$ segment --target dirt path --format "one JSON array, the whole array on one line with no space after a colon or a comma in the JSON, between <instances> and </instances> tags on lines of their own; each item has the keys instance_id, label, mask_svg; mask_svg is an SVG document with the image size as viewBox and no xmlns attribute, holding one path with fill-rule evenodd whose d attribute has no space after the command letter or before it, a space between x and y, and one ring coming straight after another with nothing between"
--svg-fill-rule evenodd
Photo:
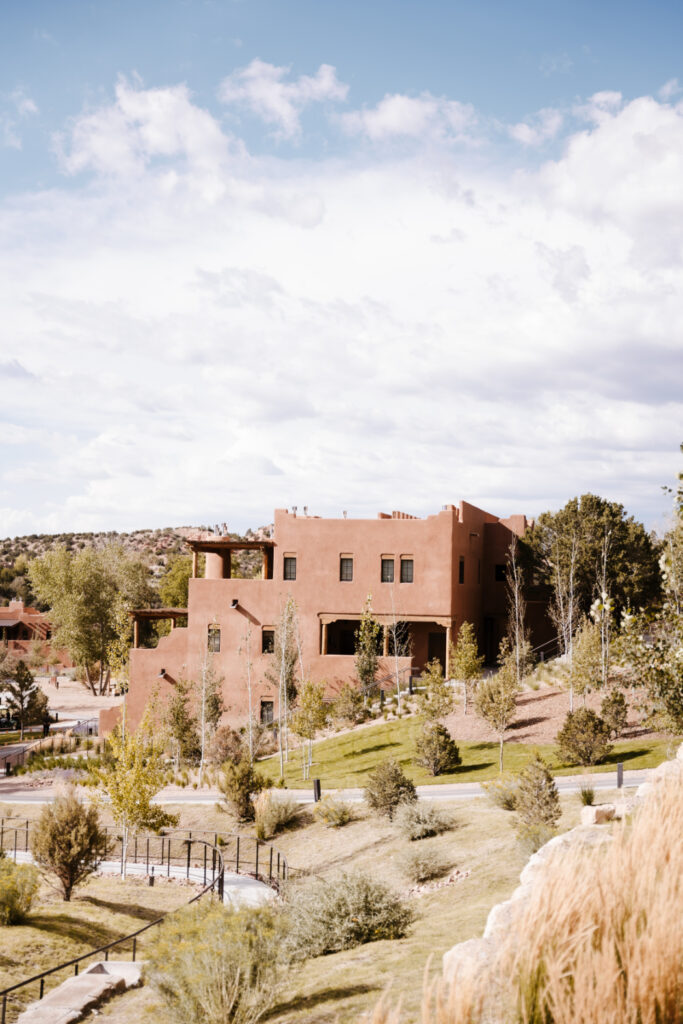
<instances>
[{"instance_id":1,"label":"dirt path","mask_svg":"<svg viewBox=\"0 0 683 1024\"><path fill-rule=\"evenodd\" d=\"M60 719L81 719L96 718L100 710L118 706L123 702L123 697L110 696L94 696L88 688L67 676L59 675L57 687L51 683L49 676L37 676L36 681L47 696L51 713L58 712Z\"/></svg>"}]
</instances>

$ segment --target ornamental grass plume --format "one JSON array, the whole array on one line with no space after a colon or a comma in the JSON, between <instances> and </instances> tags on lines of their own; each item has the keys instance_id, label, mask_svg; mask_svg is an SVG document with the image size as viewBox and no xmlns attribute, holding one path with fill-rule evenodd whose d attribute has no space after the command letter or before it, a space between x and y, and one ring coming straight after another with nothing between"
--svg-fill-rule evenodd
<instances>
[{"instance_id":1,"label":"ornamental grass plume","mask_svg":"<svg viewBox=\"0 0 683 1024\"><path fill-rule=\"evenodd\" d=\"M676 1024L683 1024L683 785L679 780L661 781L630 819L603 833L611 840L589 847L559 848L546 861L542 876L535 881L529 902L521 901L516 916L508 922L507 939L477 962L475 969L452 985L443 979L425 987L421 1024ZM401 1024L400 1012L385 999L376 1007L370 1024Z\"/></svg>"}]
</instances>

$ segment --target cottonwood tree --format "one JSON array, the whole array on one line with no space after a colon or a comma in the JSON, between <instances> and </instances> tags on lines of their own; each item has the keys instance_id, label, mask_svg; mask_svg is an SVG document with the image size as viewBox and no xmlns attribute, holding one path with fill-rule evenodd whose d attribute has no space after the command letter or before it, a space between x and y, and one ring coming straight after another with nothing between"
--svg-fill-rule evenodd
<instances>
[{"instance_id":1,"label":"cottonwood tree","mask_svg":"<svg viewBox=\"0 0 683 1024\"><path fill-rule=\"evenodd\" d=\"M19 723L20 729L20 738L23 742L25 726L41 721L48 713L48 701L47 697L35 682L34 677L24 660L18 660L11 668L11 674L0 683L0 689L5 690L9 710Z\"/></svg>"},{"instance_id":2,"label":"cottonwood tree","mask_svg":"<svg viewBox=\"0 0 683 1024\"><path fill-rule=\"evenodd\" d=\"M197 720L191 709L191 697L190 688L187 682L181 679L175 685L173 691L167 701L164 718L165 726L170 739L174 745L176 760L179 766L184 762L190 764L196 764L200 757L200 746L197 727Z\"/></svg>"},{"instance_id":3,"label":"cottonwood tree","mask_svg":"<svg viewBox=\"0 0 683 1024\"><path fill-rule=\"evenodd\" d=\"M329 710L324 701L324 695L325 687L323 683L318 684L311 681L304 681L299 692L296 708L292 717L291 725L292 731L307 743L302 746L302 762L303 776L305 780L309 778L312 759L313 741L318 731L326 725L329 718Z\"/></svg>"},{"instance_id":4,"label":"cottonwood tree","mask_svg":"<svg viewBox=\"0 0 683 1024\"><path fill-rule=\"evenodd\" d=\"M32 833L31 849L35 863L47 874L54 877L65 901L70 901L73 890L95 872L107 852L108 842L106 831L101 827L97 809L93 806L87 806L80 802L72 790L65 795L58 796L49 804L45 805Z\"/></svg>"},{"instance_id":5,"label":"cottonwood tree","mask_svg":"<svg viewBox=\"0 0 683 1024\"><path fill-rule=\"evenodd\" d=\"M195 685L195 692L198 705L197 717L200 752L200 758L198 784L202 787L207 746L217 727L224 710L222 691L223 677L218 675L215 669L212 658L206 653L201 668L199 678Z\"/></svg>"},{"instance_id":6,"label":"cottonwood tree","mask_svg":"<svg viewBox=\"0 0 683 1024\"><path fill-rule=\"evenodd\" d=\"M499 668L496 674L485 680L478 687L474 700L476 713L498 733L500 746L499 755L499 769L502 774L503 768L504 746L505 735L516 714L516 697L518 690L516 665L514 655L510 648L509 640L505 636L501 642L499 653Z\"/></svg>"},{"instance_id":7,"label":"cottonwood tree","mask_svg":"<svg viewBox=\"0 0 683 1024\"><path fill-rule=\"evenodd\" d=\"M518 539L513 537L508 548L507 557L506 583L508 595L508 635L514 657L518 688L521 688L523 680L531 668L532 654L528 630L525 625L526 603L524 596L524 572L520 560Z\"/></svg>"},{"instance_id":8,"label":"cottonwood tree","mask_svg":"<svg viewBox=\"0 0 683 1024\"><path fill-rule=\"evenodd\" d=\"M360 683L361 691L365 697L370 697L375 689L377 672L379 664L378 645L378 640L381 628L372 613L371 596L367 596L358 628L355 633L355 671Z\"/></svg>"},{"instance_id":9,"label":"cottonwood tree","mask_svg":"<svg viewBox=\"0 0 683 1024\"><path fill-rule=\"evenodd\" d=\"M93 694L104 693L108 685L113 660L116 664L126 661L133 630L127 610L152 604L155 598L146 566L140 560L128 558L120 545L109 545L101 549L89 547L75 553L60 545L30 564L29 573L33 587L39 600L50 608L54 645L66 648L75 664L83 668Z\"/></svg>"},{"instance_id":10,"label":"cottonwood tree","mask_svg":"<svg viewBox=\"0 0 683 1024\"><path fill-rule=\"evenodd\" d=\"M468 714L468 697L481 678L484 661L484 656L479 654L478 643L474 626L465 620L459 628L456 644L451 644L449 655L450 676L462 683L464 695L464 713Z\"/></svg>"},{"instance_id":11,"label":"cottonwood tree","mask_svg":"<svg viewBox=\"0 0 683 1024\"><path fill-rule=\"evenodd\" d=\"M93 769L93 775L104 793L115 823L121 830L122 853L121 858L121 875L125 880L130 839L142 830L158 831L164 827L178 824L178 816L163 811L161 807L151 801L164 785L163 738L154 727L150 708L146 710L136 730L127 729L124 704L123 722L113 730L109 738L110 758L100 767Z\"/></svg>"},{"instance_id":12,"label":"cottonwood tree","mask_svg":"<svg viewBox=\"0 0 683 1024\"><path fill-rule=\"evenodd\" d=\"M289 750L288 739L288 731L290 711L296 699L297 694L296 671L300 646L298 636L299 632L297 608L294 600L290 595L281 607L274 632L273 653L273 666L264 676L278 690L278 748L280 767L280 777L284 778L284 764L288 759Z\"/></svg>"},{"instance_id":13,"label":"cottonwood tree","mask_svg":"<svg viewBox=\"0 0 683 1024\"><path fill-rule=\"evenodd\" d=\"M445 679L439 659L433 659L426 666L419 679L420 686L424 687L424 692L419 695L418 703L420 715L427 721L432 722L438 722L452 712L454 701L453 689Z\"/></svg>"},{"instance_id":14,"label":"cottonwood tree","mask_svg":"<svg viewBox=\"0 0 683 1024\"><path fill-rule=\"evenodd\" d=\"M585 707L587 694L598 688L602 685L602 648L600 627L588 618L584 618L574 638L572 684L573 690L581 696Z\"/></svg>"}]
</instances>

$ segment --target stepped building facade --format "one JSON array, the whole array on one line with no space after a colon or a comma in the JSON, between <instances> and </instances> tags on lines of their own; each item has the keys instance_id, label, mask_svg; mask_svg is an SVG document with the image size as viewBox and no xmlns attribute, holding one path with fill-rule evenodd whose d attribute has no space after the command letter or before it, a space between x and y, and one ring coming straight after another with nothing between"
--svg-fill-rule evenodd
<instances>
[{"instance_id":1,"label":"stepped building facade","mask_svg":"<svg viewBox=\"0 0 683 1024\"><path fill-rule=\"evenodd\" d=\"M492 664L507 623L506 561L512 538L522 536L529 524L524 514L501 519L463 501L423 519L395 511L372 520L319 518L276 509L272 537L241 542L206 533L187 539L194 558L187 608L142 609L134 612L134 647L130 656L130 683L127 712L133 724L138 721L152 693L170 694L179 680L198 679L208 660L222 681L227 721L238 726L247 720L249 701L246 662L250 662L252 711L265 723L277 717L277 689L266 677L276 672L272 650L275 630L285 602L291 597L296 604L300 641L300 661L306 678L325 682L327 695L333 697L344 682L356 682L354 659L355 633L368 596L376 619L382 627L379 679L395 679L396 659L392 646L396 622L402 623L397 666L405 683L435 657L448 673L448 649L463 621L473 622L486 660ZM549 640L545 598L531 589L527 593L527 620L534 645ZM138 647L139 625L147 619L169 619L173 627L154 649ZM246 548L258 553L260 578L236 578L233 574L233 553ZM104 733L114 725L117 711L101 714L101 728ZM197 574L201 554L206 562L203 577Z\"/></svg>"}]
</instances>

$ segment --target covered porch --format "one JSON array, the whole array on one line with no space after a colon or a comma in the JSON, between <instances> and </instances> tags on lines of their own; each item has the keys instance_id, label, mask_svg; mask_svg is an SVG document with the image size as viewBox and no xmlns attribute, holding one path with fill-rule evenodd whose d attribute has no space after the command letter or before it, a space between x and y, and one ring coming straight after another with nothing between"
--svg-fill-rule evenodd
<instances>
[{"instance_id":1,"label":"covered porch","mask_svg":"<svg viewBox=\"0 0 683 1024\"><path fill-rule=\"evenodd\" d=\"M406 615L399 618L389 615L376 614L374 618L380 625L381 629L378 637L377 654L384 658L395 657L410 658L413 670L421 671L428 662L435 659L439 661L447 678L449 674L449 652L453 634L454 621L448 617L421 615ZM321 613L319 617L320 623L320 655L355 657L355 635L361 618L360 614L343 614L338 615Z\"/></svg>"}]
</instances>

